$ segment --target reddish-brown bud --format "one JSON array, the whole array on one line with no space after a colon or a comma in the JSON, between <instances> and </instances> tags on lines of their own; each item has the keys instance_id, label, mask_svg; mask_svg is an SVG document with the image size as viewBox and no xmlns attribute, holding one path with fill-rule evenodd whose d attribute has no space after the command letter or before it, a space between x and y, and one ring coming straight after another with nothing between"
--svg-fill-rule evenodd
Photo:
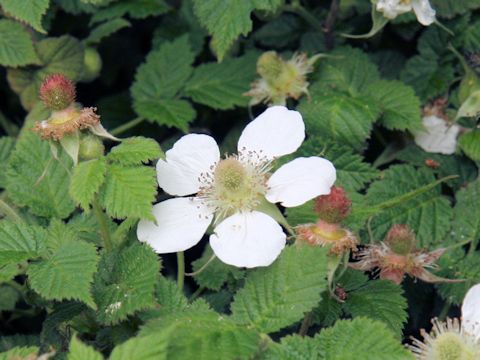
<instances>
[{"instance_id":1,"label":"reddish-brown bud","mask_svg":"<svg viewBox=\"0 0 480 360\"><path fill-rule=\"evenodd\" d=\"M66 77L61 74L52 74L45 79L40 88L40 98L48 109L55 111L59 111L65 109L72 104L75 100L76 93L74 84Z\"/></svg>"},{"instance_id":2,"label":"reddish-brown bud","mask_svg":"<svg viewBox=\"0 0 480 360\"><path fill-rule=\"evenodd\" d=\"M413 252L416 247L416 239L415 235L409 227L408 225L400 224L394 224L390 229L385 239L385 243L397 254L406 255Z\"/></svg>"},{"instance_id":3,"label":"reddish-brown bud","mask_svg":"<svg viewBox=\"0 0 480 360\"><path fill-rule=\"evenodd\" d=\"M315 204L314 209L321 219L329 223L337 224L341 222L349 215L351 206L351 202L348 198L343 188L339 187L333 186L329 195L321 195L315 199Z\"/></svg>"}]
</instances>

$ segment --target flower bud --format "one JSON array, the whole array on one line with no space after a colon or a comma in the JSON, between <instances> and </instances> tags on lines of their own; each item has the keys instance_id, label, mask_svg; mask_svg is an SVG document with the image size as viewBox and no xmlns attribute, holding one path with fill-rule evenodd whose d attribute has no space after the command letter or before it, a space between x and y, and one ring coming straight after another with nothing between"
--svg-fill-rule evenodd
<instances>
[{"instance_id":1,"label":"flower bud","mask_svg":"<svg viewBox=\"0 0 480 360\"><path fill-rule=\"evenodd\" d=\"M314 208L315 211L321 219L329 223L336 224L341 222L349 216L351 206L351 202L348 198L343 188L335 186L332 186L330 194L326 195L322 195L316 198Z\"/></svg>"},{"instance_id":2,"label":"flower bud","mask_svg":"<svg viewBox=\"0 0 480 360\"><path fill-rule=\"evenodd\" d=\"M84 53L84 71L82 77L82 81L89 82L95 80L99 75L102 68L102 60L97 50L91 47L86 47Z\"/></svg>"},{"instance_id":3,"label":"flower bud","mask_svg":"<svg viewBox=\"0 0 480 360\"><path fill-rule=\"evenodd\" d=\"M274 51L269 51L262 54L259 58L257 62L257 70L258 74L264 78L268 82L274 82L280 76L284 69L285 63L283 59Z\"/></svg>"},{"instance_id":4,"label":"flower bud","mask_svg":"<svg viewBox=\"0 0 480 360\"><path fill-rule=\"evenodd\" d=\"M409 227L408 225L400 224L396 224L391 227L385 239L385 242L395 254L406 255L411 253L415 250L416 244L416 240L415 235Z\"/></svg>"},{"instance_id":5,"label":"flower bud","mask_svg":"<svg viewBox=\"0 0 480 360\"><path fill-rule=\"evenodd\" d=\"M71 105L75 100L76 93L74 84L66 77L61 74L52 74L45 79L40 88L40 98L48 109L55 111L59 111L65 109Z\"/></svg>"},{"instance_id":6,"label":"flower bud","mask_svg":"<svg viewBox=\"0 0 480 360\"><path fill-rule=\"evenodd\" d=\"M89 160L98 158L103 156L105 148L102 141L96 136L95 136L89 134L82 137L80 142L79 155L80 160Z\"/></svg>"}]
</instances>

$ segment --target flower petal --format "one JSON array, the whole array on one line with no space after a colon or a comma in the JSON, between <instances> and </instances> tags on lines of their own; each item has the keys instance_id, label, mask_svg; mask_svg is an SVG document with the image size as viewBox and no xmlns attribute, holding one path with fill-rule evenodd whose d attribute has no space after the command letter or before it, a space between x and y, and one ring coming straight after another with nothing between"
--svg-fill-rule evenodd
<instances>
[{"instance_id":1,"label":"flower petal","mask_svg":"<svg viewBox=\"0 0 480 360\"><path fill-rule=\"evenodd\" d=\"M267 183L269 188L266 195L267 200L273 203L281 202L282 206L289 207L299 206L317 196L329 194L332 187L336 179L336 171L332 163L324 158L316 157L301 157L281 166L270 178Z\"/></svg>"},{"instance_id":2,"label":"flower petal","mask_svg":"<svg viewBox=\"0 0 480 360\"><path fill-rule=\"evenodd\" d=\"M457 137L460 131L460 126L454 124L450 125L446 123L446 121L436 116L432 115L423 118L422 120L425 130L414 133L414 140L416 144L424 150L431 153L452 154L455 152L457 141Z\"/></svg>"},{"instance_id":3,"label":"flower petal","mask_svg":"<svg viewBox=\"0 0 480 360\"><path fill-rule=\"evenodd\" d=\"M432 8L428 0L412 0L412 6L415 13L418 21L423 25L427 26L432 24L435 20L436 11Z\"/></svg>"},{"instance_id":4,"label":"flower petal","mask_svg":"<svg viewBox=\"0 0 480 360\"><path fill-rule=\"evenodd\" d=\"M217 144L213 138L207 135L197 134L189 134L181 138L174 144L173 148L166 152L166 161L160 159L157 163L157 179L160 187L166 192L172 195L184 196L196 193L200 187L200 183L199 178L200 174L210 172L212 167L219 161L220 155L219 149Z\"/></svg>"},{"instance_id":5,"label":"flower petal","mask_svg":"<svg viewBox=\"0 0 480 360\"><path fill-rule=\"evenodd\" d=\"M153 206L153 214L156 220L157 224L150 221L142 220L139 223L137 229L137 236L140 241L148 243L157 253L169 253L183 251L190 248L195 245L201 240L213 218L213 214L201 202L194 198L176 198L161 202Z\"/></svg>"},{"instance_id":6,"label":"flower petal","mask_svg":"<svg viewBox=\"0 0 480 360\"><path fill-rule=\"evenodd\" d=\"M474 336L477 341L480 337L480 284L478 284L469 289L469 290L465 296L462 306L462 327L464 331Z\"/></svg>"},{"instance_id":7,"label":"flower petal","mask_svg":"<svg viewBox=\"0 0 480 360\"><path fill-rule=\"evenodd\" d=\"M225 263L239 267L248 267L269 266L277 257L285 246L286 240L286 236L279 224L271 217L261 212L253 211L252 212L240 213L235 214L227 218L217 225L214 233L210 237L210 244L214 252L219 259Z\"/></svg>"},{"instance_id":8,"label":"flower petal","mask_svg":"<svg viewBox=\"0 0 480 360\"><path fill-rule=\"evenodd\" d=\"M238 146L238 153L244 153L254 151L259 155L267 157L270 160L276 157L292 153L298 149L305 137L305 126L300 112L289 110L283 106L272 106L265 111L245 127L239 139Z\"/></svg>"},{"instance_id":9,"label":"flower petal","mask_svg":"<svg viewBox=\"0 0 480 360\"><path fill-rule=\"evenodd\" d=\"M376 7L377 11L383 13L384 17L390 19L394 19L399 15L412 10L411 4L406 3L402 3L398 0L378 0Z\"/></svg>"}]
</instances>

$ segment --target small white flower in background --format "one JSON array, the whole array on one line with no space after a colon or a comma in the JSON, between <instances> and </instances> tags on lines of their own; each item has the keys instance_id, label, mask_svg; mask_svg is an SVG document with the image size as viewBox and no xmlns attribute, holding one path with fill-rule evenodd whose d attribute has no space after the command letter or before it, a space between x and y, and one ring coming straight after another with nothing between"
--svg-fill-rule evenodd
<instances>
[{"instance_id":1,"label":"small white flower in background","mask_svg":"<svg viewBox=\"0 0 480 360\"><path fill-rule=\"evenodd\" d=\"M376 10L384 14L382 15L389 19L393 19L402 14L413 10L416 16L418 21L423 25L427 26L431 24L435 21L435 16L436 12L431 6L428 0L378 0L376 4Z\"/></svg>"},{"instance_id":2,"label":"small white flower in background","mask_svg":"<svg viewBox=\"0 0 480 360\"><path fill-rule=\"evenodd\" d=\"M446 360L450 359L473 360L480 359L480 284L477 284L468 291L464 299L462 307L462 318L460 322L457 318L453 319L447 318L446 322L441 322L437 319L432 320L433 327L429 334L422 328L421 333L423 338L423 342L417 339L413 339L413 344L408 346L419 360Z\"/></svg>"},{"instance_id":3,"label":"small white flower in background","mask_svg":"<svg viewBox=\"0 0 480 360\"><path fill-rule=\"evenodd\" d=\"M426 130L424 130L414 133L414 140L416 144L426 151L431 153L452 154L455 152L457 141L457 137L461 129L460 125L454 124L450 124L440 117L433 115L423 117L422 122Z\"/></svg>"},{"instance_id":4,"label":"small white flower in background","mask_svg":"<svg viewBox=\"0 0 480 360\"><path fill-rule=\"evenodd\" d=\"M272 106L246 126L238 141L238 153L221 160L218 146L213 138L207 135L191 134L184 136L175 143L172 149L166 152L166 160L159 160L157 164L158 184L169 194L183 197L173 198L154 205L153 212L157 223L141 220L137 229L138 239L151 245L157 253L167 253L183 251L197 244L213 220L214 232L210 237L210 244L216 256L225 263L240 267L268 266L278 257L286 243L286 235L276 220L262 210L266 204L280 203L286 207L298 206L322 194L328 194L336 179L336 171L331 162L319 157L297 158L285 164L272 174L270 172L273 159L295 152L303 141L305 136L303 119L299 113L282 106Z\"/></svg>"}]
</instances>

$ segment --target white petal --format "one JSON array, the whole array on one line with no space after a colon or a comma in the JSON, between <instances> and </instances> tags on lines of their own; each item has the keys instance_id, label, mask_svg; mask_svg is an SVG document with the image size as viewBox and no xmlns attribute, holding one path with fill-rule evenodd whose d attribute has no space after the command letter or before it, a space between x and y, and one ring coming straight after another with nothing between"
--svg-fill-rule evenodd
<instances>
[{"instance_id":1,"label":"white petal","mask_svg":"<svg viewBox=\"0 0 480 360\"><path fill-rule=\"evenodd\" d=\"M249 267L268 266L278 257L285 245L286 241L286 236L279 224L271 217L261 212L253 211L254 212L238 213L233 215L225 219L215 228L214 233L210 237L210 244L214 252L219 259L225 263L239 267Z\"/></svg>"},{"instance_id":2,"label":"white petal","mask_svg":"<svg viewBox=\"0 0 480 360\"><path fill-rule=\"evenodd\" d=\"M447 154L453 154L455 151L457 143L457 137L461 127L455 124L450 125L446 123L446 121L436 116L430 116L424 117L422 121L425 128L425 130L414 133L414 140L417 145L427 152Z\"/></svg>"},{"instance_id":3,"label":"white petal","mask_svg":"<svg viewBox=\"0 0 480 360\"><path fill-rule=\"evenodd\" d=\"M332 163L324 158L316 157L304 157L295 159L279 168L270 178L267 183L269 188L266 195L267 200L273 203L281 202L282 206L289 207L298 206L317 196L329 194L330 190L336 179L336 171Z\"/></svg>"},{"instance_id":4,"label":"white petal","mask_svg":"<svg viewBox=\"0 0 480 360\"><path fill-rule=\"evenodd\" d=\"M377 11L383 13L384 16L389 19L394 19L399 15L408 12L412 10L411 4L406 3L402 3L398 0L378 0L376 7Z\"/></svg>"},{"instance_id":5,"label":"white petal","mask_svg":"<svg viewBox=\"0 0 480 360\"><path fill-rule=\"evenodd\" d=\"M462 326L464 330L468 333L472 335L478 340L480 337L480 284L478 284L470 288L465 297L462 306Z\"/></svg>"},{"instance_id":6,"label":"white petal","mask_svg":"<svg viewBox=\"0 0 480 360\"><path fill-rule=\"evenodd\" d=\"M188 249L197 244L205 233L212 220L213 216L211 212L195 198L177 198L164 201L153 206L153 213L158 225L150 221L141 220L138 225L137 230L137 236L140 241L148 243L157 253L169 253L181 251Z\"/></svg>"},{"instance_id":7,"label":"white petal","mask_svg":"<svg viewBox=\"0 0 480 360\"><path fill-rule=\"evenodd\" d=\"M305 137L305 126L300 112L289 110L283 106L272 106L265 111L245 127L239 139L238 146L238 151L244 153L251 151L255 151L256 153L271 159L284 155L292 153L298 149Z\"/></svg>"},{"instance_id":8,"label":"white petal","mask_svg":"<svg viewBox=\"0 0 480 360\"><path fill-rule=\"evenodd\" d=\"M418 21L423 25L427 26L431 24L435 21L435 16L436 12L435 11L431 6L428 0L412 0L412 6L415 13Z\"/></svg>"},{"instance_id":9,"label":"white petal","mask_svg":"<svg viewBox=\"0 0 480 360\"><path fill-rule=\"evenodd\" d=\"M199 179L200 174L210 172L212 167L219 161L220 155L219 149L217 144L213 138L207 135L195 134L189 134L181 138L174 144L173 148L166 152L166 161L160 159L157 163L157 179L160 187L166 192L172 195L184 196L198 192L200 185Z\"/></svg>"}]
</instances>

